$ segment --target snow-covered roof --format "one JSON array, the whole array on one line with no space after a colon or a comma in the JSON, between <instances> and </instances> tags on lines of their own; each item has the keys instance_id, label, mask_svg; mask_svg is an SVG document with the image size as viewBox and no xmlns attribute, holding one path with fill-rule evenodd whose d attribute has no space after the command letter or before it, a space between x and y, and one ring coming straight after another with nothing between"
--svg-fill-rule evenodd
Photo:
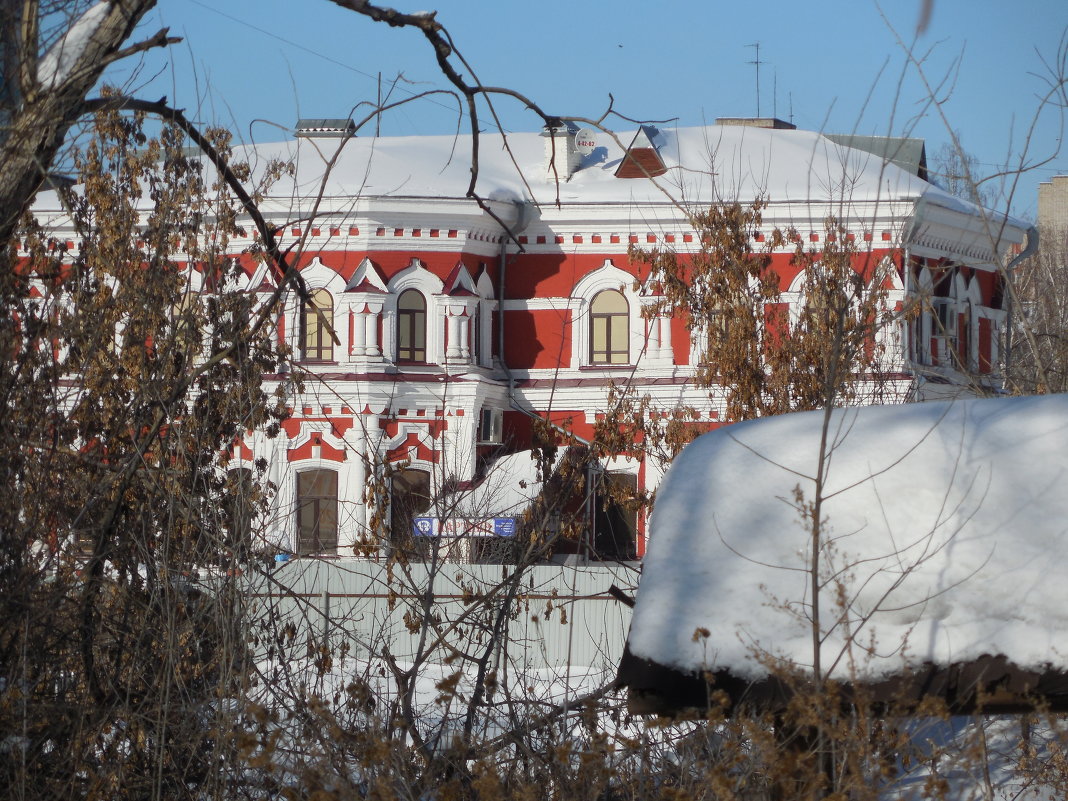
<instances>
[{"instance_id":1,"label":"snow-covered roof","mask_svg":"<svg viewBox=\"0 0 1068 801\"><path fill-rule=\"evenodd\" d=\"M534 451L524 450L502 456L491 464L482 480L472 488L444 494L438 504L438 512L448 516L479 520L496 517L521 516L542 491L543 485L540 463ZM555 470L564 454L562 449L556 456L550 470Z\"/></svg>"},{"instance_id":2,"label":"snow-covered roof","mask_svg":"<svg viewBox=\"0 0 1068 801\"><path fill-rule=\"evenodd\" d=\"M877 680L922 665L946 666L1001 654L1022 670L1068 669L1068 475L1068 395L838 409L830 417L819 566L822 671L842 679ZM684 672L726 672L742 680L757 681L769 675L769 660L783 659L805 671L812 668L811 521L802 510L815 501L823 415L817 411L731 425L697 439L674 461L658 493L627 647L634 656Z\"/></svg>"},{"instance_id":3,"label":"snow-covered roof","mask_svg":"<svg viewBox=\"0 0 1068 801\"><path fill-rule=\"evenodd\" d=\"M665 214L677 222L681 208L699 208L718 201L766 199L788 218L815 224L828 213L884 219L887 225L913 217L909 243L919 255L995 263L993 252L1023 241L1025 223L981 210L869 151L848 147L816 132L732 125L658 129L653 137L641 130L597 135L597 145L570 178L557 183L546 169L546 138L539 133L482 134L479 147L477 192L489 201L537 203L543 214L572 221L602 219L606 215L651 222ZM281 162L294 166L269 186L261 211L294 219L305 217L314 202L319 213L350 215L390 213L409 215L481 213L466 197L471 175L471 140L469 136L354 137L298 137L280 142L235 147L233 159L250 163L255 178ZM635 141L651 144L665 171L656 177L618 177L626 149ZM41 192L34 206L43 219L61 220L64 214L55 192ZM497 208L503 220L517 212Z\"/></svg>"},{"instance_id":4,"label":"snow-covered roof","mask_svg":"<svg viewBox=\"0 0 1068 801\"><path fill-rule=\"evenodd\" d=\"M668 196L685 203L764 196L777 202L842 201L858 202L915 199L933 188L928 183L870 153L838 145L816 132L715 125L694 128L660 129L656 144L668 171L655 181L614 177L628 144L637 136L634 131L619 132L615 140L604 133L579 170L559 188L561 202L594 203L668 202ZM464 197L470 177L470 136L369 137L359 136L346 140L300 140L244 147L235 153L262 167L271 159L295 160L296 178L285 178L271 192L272 197L314 197L333 158L324 189L326 196ZM483 133L479 151L479 192L492 199L555 202L557 188L545 175L544 137L537 133L515 133L504 136Z\"/></svg>"}]
</instances>

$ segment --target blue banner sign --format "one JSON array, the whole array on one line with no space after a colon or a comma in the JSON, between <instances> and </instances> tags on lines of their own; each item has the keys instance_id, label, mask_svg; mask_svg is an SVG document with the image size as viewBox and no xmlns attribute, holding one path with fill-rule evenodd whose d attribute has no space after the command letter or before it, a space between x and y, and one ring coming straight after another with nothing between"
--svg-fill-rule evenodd
<instances>
[{"instance_id":1,"label":"blue banner sign","mask_svg":"<svg viewBox=\"0 0 1068 801\"><path fill-rule=\"evenodd\" d=\"M514 537L516 532L516 519L509 517L501 517L478 520L464 519L444 519L427 517L413 518L413 535L419 537L456 537L460 536L475 537Z\"/></svg>"}]
</instances>

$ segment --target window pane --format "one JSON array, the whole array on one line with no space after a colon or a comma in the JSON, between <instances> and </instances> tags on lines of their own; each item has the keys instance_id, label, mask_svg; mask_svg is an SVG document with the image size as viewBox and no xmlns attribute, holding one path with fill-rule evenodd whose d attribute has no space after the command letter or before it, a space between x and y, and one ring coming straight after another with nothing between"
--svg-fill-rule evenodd
<instances>
[{"instance_id":1,"label":"window pane","mask_svg":"<svg viewBox=\"0 0 1068 801\"><path fill-rule=\"evenodd\" d=\"M303 306L301 322L302 326L301 334L303 358L307 360L317 360L328 361L333 359L333 341L329 331L333 324L333 297L323 288L310 293L311 303Z\"/></svg>"},{"instance_id":2,"label":"window pane","mask_svg":"<svg viewBox=\"0 0 1068 801\"><path fill-rule=\"evenodd\" d=\"M629 310L628 304L624 296L620 292L613 290L601 291L594 299L591 308L594 313L621 313L626 314Z\"/></svg>"},{"instance_id":3,"label":"window pane","mask_svg":"<svg viewBox=\"0 0 1068 801\"><path fill-rule=\"evenodd\" d=\"M615 316L610 319L610 348L614 358L611 360L615 363L625 363L628 349L629 339L626 323L626 317Z\"/></svg>"},{"instance_id":4,"label":"window pane","mask_svg":"<svg viewBox=\"0 0 1068 801\"><path fill-rule=\"evenodd\" d=\"M604 354L607 350L607 344L608 318L594 318L592 322L592 327L593 349L595 353Z\"/></svg>"},{"instance_id":5,"label":"window pane","mask_svg":"<svg viewBox=\"0 0 1068 801\"><path fill-rule=\"evenodd\" d=\"M630 335L629 304L621 292L613 290L605 290L596 295L590 305L590 361L594 364L629 364L629 339Z\"/></svg>"},{"instance_id":6,"label":"window pane","mask_svg":"<svg viewBox=\"0 0 1068 801\"><path fill-rule=\"evenodd\" d=\"M423 362L426 358L426 300L417 290L405 290L398 299L397 337L398 345L397 360Z\"/></svg>"}]
</instances>

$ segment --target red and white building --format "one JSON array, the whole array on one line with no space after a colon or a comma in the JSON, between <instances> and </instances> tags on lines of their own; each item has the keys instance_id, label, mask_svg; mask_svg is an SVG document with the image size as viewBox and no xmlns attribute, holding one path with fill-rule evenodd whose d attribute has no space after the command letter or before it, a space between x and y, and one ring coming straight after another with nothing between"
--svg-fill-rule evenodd
<instances>
[{"instance_id":1,"label":"red and white building","mask_svg":"<svg viewBox=\"0 0 1068 801\"><path fill-rule=\"evenodd\" d=\"M1006 315L998 268L1026 237L1022 224L989 217L880 157L779 122L682 129L642 129L583 143L572 124L548 132L481 137L477 185L485 206L465 197L470 178L470 139L454 136L377 138L329 135L329 130L307 131L290 141L238 151L256 169L277 158L293 162L294 172L274 185L261 210L293 250L306 285L341 342L334 344L320 318L290 296L277 320L278 336L290 346L305 389L291 398L292 414L276 439L253 431L235 448L231 468L265 458L276 490L275 514L262 535L285 551L345 556L383 552L368 483L390 464L394 498L425 499L414 511L440 521L519 517L538 485L530 455L533 426L539 417L587 439L613 384L630 383L667 410L683 404L700 409L705 422L722 423L722 408L691 380L698 351L681 319L641 314L655 299L642 268L627 257L631 245L673 247L682 255L699 247L685 211L723 200L767 198L764 226L797 229L818 252L826 218L834 215L863 248L895 265L891 303L900 307L912 293L929 298L923 314L892 334L890 372L896 396L922 399L962 389L962 369L995 387ZM606 540L593 529L562 550L634 558L644 551L644 523L616 515L630 541ZM597 468L640 488L656 487L665 465L618 458ZM790 265L792 245L772 257L789 299L800 304L798 269ZM263 265L247 276L250 292L272 286ZM460 538L466 558L493 551L470 544L492 538ZM590 518L603 521L608 512L589 501ZM411 511L394 517L394 525L410 526Z\"/></svg>"}]
</instances>

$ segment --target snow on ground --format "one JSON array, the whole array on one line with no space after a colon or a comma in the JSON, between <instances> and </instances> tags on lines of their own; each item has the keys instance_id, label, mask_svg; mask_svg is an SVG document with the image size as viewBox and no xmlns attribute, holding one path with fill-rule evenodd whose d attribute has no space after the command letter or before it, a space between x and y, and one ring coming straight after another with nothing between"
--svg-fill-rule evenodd
<instances>
[{"instance_id":1,"label":"snow on ground","mask_svg":"<svg viewBox=\"0 0 1068 801\"><path fill-rule=\"evenodd\" d=\"M842 678L853 664L860 678L884 676L907 663L947 663L1002 653L1022 668L1067 667L1068 576L1068 395L839 409L831 414L820 564L824 669ZM766 676L766 656L784 658L802 667L812 665L809 580L810 532L800 508L814 501L823 415L817 411L741 423L701 436L676 459L659 491L629 639L633 654L684 670L726 669L745 679ZM839 584L848 607L848 627L830 622L844 617L834 598Z\"/></svg>"},{"instance_id":2,"label":"snow on ground","mask_svg":"<svg viewBox=\"0 0 1068 801\"><path fill-rule=\"evenodd\" d=\"M912 751L910 760L899 762L900 774L879 796L886 801L924 801L934 796L931 790L942 782L947 801L1045 801L1064 797L1066 776L1064 772L1063 756L1068 739L1063 723L1035 720L1024 722L1018 717L952 717L948 719L915 719L907 723Z\"/></svg>"}]
</instances>

